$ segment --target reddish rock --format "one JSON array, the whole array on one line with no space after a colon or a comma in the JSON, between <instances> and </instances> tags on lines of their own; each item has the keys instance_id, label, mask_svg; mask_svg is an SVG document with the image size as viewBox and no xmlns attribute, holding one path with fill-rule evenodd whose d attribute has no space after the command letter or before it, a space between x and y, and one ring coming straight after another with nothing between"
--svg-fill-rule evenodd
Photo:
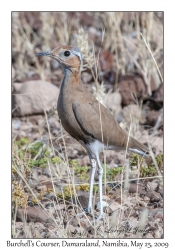
<instances>
[{"instance_id":1,"label":"reddish rock","mask_svg":"<svg viewBox=\"0 0 175 250\"><path fill-rule=\"evenodd\" d=\"M164 100L164 86L162 83L157 90L153 93L153 99L157 102L163 102Z\"/></svg>"},{"instance_id":2,"label":"reddish rock","mask_svg":"<svg viewBox=\"0 0 175 250\"><path fill-rule=\"evenodd\" d=\"M139 184L138 185L135 183L131 183L129 189L129 193L134 193L138 192L138 194L145 194L146 191L145 190L144 186L143 186Z\"/></svg>"},{"instance_id":3,"label":"reddish rock","mask_svg":"<svg viewBox=\"0 0 175 250\"><path fill-rule=\"evenodd\" d=\"M103 50L100 54L99 63L100 61L100 66L102 71L106 71L110 69L111 67L112 69L113 61L113 55L108 51Z\"/></svg>"},{"instance_id":4,"label":"reddish rock","mask_svg":"<svg viewBox=\"0 0 175 250\"><path fill-rule=\"evenodd\" d=\"M160 194L158 192L152 191L148 191L150 192L147 192L146 196L150 198L151 202L157 202L161 200L162 199Z\"/></svg>"},{"instance_id":5,"label":"reddish rock","mask_svg":"<svg viewBox=\"0 0 175 250\"><path fill-rule=\"evenodd\" d=\"M159 127L163 126L163 108L158 111L153 110L149 111L147 115L146 116L146 121L145 123L146 125L155 126L158 121L159 123Z\"/></svg>"},{"instance_id":6,"label":"reddish rock","mask_svg":"<svg viewBox=\"0 0 175 250\"><path fill-rule=\"evenodd\" d=\"M133 94L139 99L144 98L147 93L147 87L144 81L141 77L141 76L130 75L126 75L121 77L120 77L118 86L119 90L122 96L122 105L128 105L135 102L134 101L132 95Z\"/></svg>"},{"instance_id":7,"label":"reddish rock","mask_svg":"<svg viewBox=\"0 0 175 250\"><path fill-rule=\"evenodd\" d=\"M12 101L13 109L16 108L14 112L13 113L14 116L22 116L36 114L40 114L44 113L44 107L46 111L49 111L52 107L56 105L59 93L59 88L58 88L49 82L44 81L40 80L35 80L37 81L28 81L24 83L23 83L21 88L18 88L19 94L23 94L21 95L14 95L13 102Z\"/></svg>"},{"instance_id":8,"label":"reddish rock","mask_svg":"<svg viewBox=\"0 0 175 250\"><path fill-rule=\"evenodd\" d=\"M52 220L46 211L45 211L40 207L29 207L25 209L19 208L18 207L17 214L17 218L22 221L23 221L27 220L28 222L32 221L33 222L52 222Z\"/></svg>"}]
</instances>

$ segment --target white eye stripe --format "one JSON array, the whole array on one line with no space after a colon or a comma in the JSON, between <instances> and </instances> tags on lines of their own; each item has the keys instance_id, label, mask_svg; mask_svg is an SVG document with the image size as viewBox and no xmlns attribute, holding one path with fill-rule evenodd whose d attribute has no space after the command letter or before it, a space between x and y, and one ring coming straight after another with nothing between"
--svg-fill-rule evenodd
<instances>
[{"instance_id":1,"label":"white eye stripe","mask_svg":"<svg viewBox=\"0 0 175 250\"><path fill-rule=\"evenodd\" d=\"M82 63L82 57L81 53L73 50L73 54L79 57L79 58Z\"/></svg>"},{"instance_id":2,"label":"white eye stripe","mask_svg":"<svg viewBox=\"0 0 175 250\"><path fill-rule=\"evenodd\" d=\"M73 54L79 57L80 61L80 70L82 70L83 60L82 59L82 55L77 47L74 47L72 51Z\"/></svg>"}]
</instances>

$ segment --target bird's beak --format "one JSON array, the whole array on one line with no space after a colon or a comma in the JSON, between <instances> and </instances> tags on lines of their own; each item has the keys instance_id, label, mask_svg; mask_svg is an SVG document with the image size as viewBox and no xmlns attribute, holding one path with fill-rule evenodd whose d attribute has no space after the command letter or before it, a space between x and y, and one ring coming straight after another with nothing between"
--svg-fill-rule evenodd
<instances>
[{"instance_id":1,"label":"bird's beak","mask_svg":"<svg viewBox=\"0 0 175 250\"><path fill-rule=\"evenodd\" d=\"M51 56L53 54L49 51L45 52L41 52L35 55L36 57L41 56Z\"/></svg>"}]
</instances>

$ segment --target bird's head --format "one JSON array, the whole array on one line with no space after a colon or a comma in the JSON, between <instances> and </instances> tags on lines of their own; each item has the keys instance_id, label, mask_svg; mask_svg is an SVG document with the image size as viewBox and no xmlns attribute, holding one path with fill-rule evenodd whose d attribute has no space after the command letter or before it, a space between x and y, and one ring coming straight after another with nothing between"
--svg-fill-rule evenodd
<instances>
[{"instance_id":1,"label":"bird's head","mask_svg":"<svg viewBox=\"0 0 175 250\"><path fill-rule=\"evenodd\" d=\"M81 67L82 61L82 56L79 49L76 47L71 46L67 45L65 46L61 46L56 48L51 51L43 52L36 54L37 58L39 56L48 56L54 59L59 62L63 69L75 70L79 71Z\"/></svg>"}]
</instances>

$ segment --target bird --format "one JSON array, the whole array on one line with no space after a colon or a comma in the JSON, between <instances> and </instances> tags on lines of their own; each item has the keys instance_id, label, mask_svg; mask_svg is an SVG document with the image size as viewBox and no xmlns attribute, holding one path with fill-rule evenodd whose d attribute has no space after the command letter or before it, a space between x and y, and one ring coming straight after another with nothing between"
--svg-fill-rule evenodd
<instances>
[{"instance_id":1,"label":"bird","mask_svg":"<svg viewBox=\"0 0 175 250\"><path fill-rule=\"evenodd\" d=\"M98 166L99 199L100 201L100 213L96 220L104 219L102 193L102 179L103 169L98 155L105 149L118 150L128 150L130 151L146 157L148 153L147 147L127 134L120 126L108 109L104 106L89 92L83 84L81 78L81 69L83 62L83 57L78 47L67 45L60 46L50 51L37 53L35 57L43 56L47 56L56 60L62 68L64 72L64 78L63 78L58 99L57 106L58 115L62 125L66 131L82 145L86 151L89 157L91 165L90 190L87 212L92 213L93 211L92 207L93 187L96 165Z\"/></svg>"}]
</instances>

